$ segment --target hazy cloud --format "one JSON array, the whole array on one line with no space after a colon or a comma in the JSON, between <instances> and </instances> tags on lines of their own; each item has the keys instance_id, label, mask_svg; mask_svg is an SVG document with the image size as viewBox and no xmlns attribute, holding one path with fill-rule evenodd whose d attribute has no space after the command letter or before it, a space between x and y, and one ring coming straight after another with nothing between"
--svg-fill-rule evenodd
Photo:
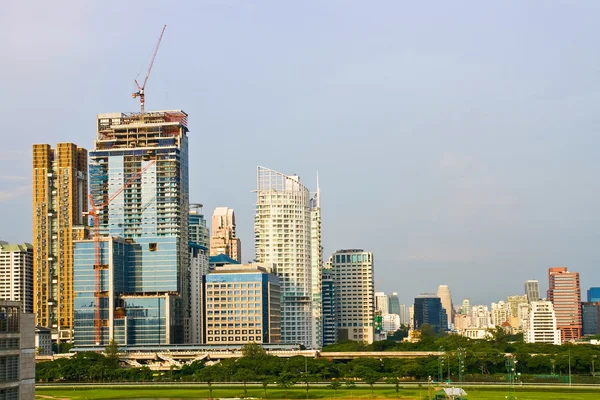
<instances>
[{"instance_id":1,"label":"hazy cloud","mask_svg":"<svg viewBox=\"0 0 600 400\"><path fill-rule=\"evenodd\" d=\"M30 185L22 185L17 187L0 190L0 202L1 202L21 197L30 193L31 187Z\"/></svg>"}]
</instances>

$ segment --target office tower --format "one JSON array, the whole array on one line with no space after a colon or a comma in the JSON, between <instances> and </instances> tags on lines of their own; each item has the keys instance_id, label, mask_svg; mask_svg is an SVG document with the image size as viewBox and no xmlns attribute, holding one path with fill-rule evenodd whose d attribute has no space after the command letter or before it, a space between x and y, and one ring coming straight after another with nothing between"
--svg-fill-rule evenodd
<instances>
[{"instance_id":1,"label":"office tower","mask_svg":"<svg viewBox=\"0 0 600 400\"><path fill-rule=\"evenodd\" d=\"M587 302L600 302L600 287L592 287L587 290Z\"/></svg>"},{"instance_id":2,"label":"office tower","mask_svg":"<svg viewBox=\"0 0 600 400\"><path fill-rule=\"evenodd\" d=\"M551 302L549 301L535 301L530 303L529 319L524 331L524 341L527 343L545 343L559 345L561 344L561 336L560 332L557 328L557 320L555 316L555 311Z\"/></svg>"},{"instance_id":3,"label":"office tower","mask_svg":"<svg viewBox=\"0 0 600 400\"><path fill-rule=\"evenodd\" d=\"M600 333L600 302L582 302L581 306L582 310L582 331L584 336L591 335L596 335Z\"/></svg>"},{"instance_id":4,"label":"office tower","mask_svg":"<svg viewBox=\"0 0 600 400\"><path fill-rule=\"evenodd\" d=\"M384 315L389 314L389 307L388 296L383 292L376 292L375 295L375 308L377 312L379 312L380 315Z\"/></svg>"},{"instance_id":5,"label":"office tower","mask_svg":"<svg viewBox=\"0 0 600 400\"><path fill-rule=\"evenodd\" d=\"M388 295L388 310L390 314L395 314L400 315L400 305L399 301L398 294L397 292L394 292L390 295Z\"/></svg>"},{"instance_id":6,"label":"office tower","mask_svg":"<svg viewBox=\"0 0 600 400\"><path fill-rule=\"evenodd\" d=\"M35 332L34 315L29 313L22 313L21 303L7 300L0 300L0 314L1 318L0 329L0 365L0 394L2 399L33 399L35 395L35 353L34 340Z\"/></svg>"},{"instance_id":7,"label":"office tower","mask_svg":"<svg viewBox=\"0 0 600 400\"><path fill-rule=\"evenodd\" d=\"M93 336L96 345L105 345L112 338L125 345L183 343L185 332L184 325L186 318L190 318L189 301L189 266L190 258L188 222L189 204L188 150L187 137L187 114L178 110L139 113L123 113L99 114L97 118L97 132L94 151L90 152L89 176L92 207L96 209L94 220L102 240L77 241L75 275L96 282L93 269L98 269L101 279L96 285L105 286L104 275L113 274L110 264L103 261L119 260L123 265L114 266L126 277L108 281L107 293L94 290L94 286L76 285L88 302L82 303L78 292L77 300L83 319L79 325L83 331L75 333L76 342L89 344ZM95 334L89 335L89 304L95 309L93 330ZM125 259L116 249L130 254Z\"/></svg>"},{"instance_id":8,"label":"office tower","mask_svg":"<svg viewBox=\"0 0 600 400\"><path fill-rule=\"evenodd\" d=\"M321 233L321 222L320 193L319 178L317 173L317 187L316 192L312 193L309 204L310 206L310 235L311 257L311 281L312 299L311 310L312 348L323 348L323 323L322 296L323 251Z\"/></svg>"},{"instance_id":9,"label":"office tower","mask_svg":"<svg viewBox=\"0 0 600 400\"><path fill-rule=\"evenodd\" d=\"M256 261L267 268L272 268L280 278L281 290L281 342L288 344L300 344L313 348L314 331L313 296L312 262L313 248L311 237L313 230L310 196L308 189L302 185L298 176L287 176L278 172L259 166L257 170L257 197L255 219L255 245Z\"/></svg>"},{"instance_id":10,"label":"office tower","mask_svg":"<svg viewBox=\"0 0 600 400\"><path fill-rule=\"evenodd\" d=\"M539 284L538 280L527 280L525 283L525 293L527 297L528 302L537 301L541 300L540 299L540 295Z\"/></svg>"},{"instance_id":11,"label":"office tower","mask_svg":"<svg viewBox=\"0 0 600 400\"><path fill-rule=\"evenodd\" d=\"M322 316L323 334L322 345L323 347L337 343L337 335L336 310L335 302L336 292L334 281L331 273L331 269L330 265L328 265L322 269Z\"/></svg>"},{"instance_id":12,"label":"office tower","mask_svg":"<svg viewBox=\"0 0 600 400\"><path fill-rule=\"evenodd\" d=\"M279 343L281 336L280 289L279 278L275 275L268 272L266 268L252 264L234 264L219 267L205 276L206 308L205 324L206 328L206 344Z\"/></svg>"},{"instance_id":13,"label":"office tower","mask_svg":"<svg viewBox=\"0 0 600 400\"><path fill-rule=\"evenodd\" d=\"M567 267L551 267L549 270L549 279L548 300L553 303L557 326L561 333L561 341L564 342L579 339L581 336L582 323L581 314L581 301L579 273L575 272L569 272Z\"/></svg>"},{"instance_id":14,"label":"office tower","mask_svg":"<svg viewBox=\"0 0 600 400\"><path fill-rule=\"evenodd\" d=\"M464 298L462 303L461 310L461 314L464 315L469 315L471 314L471 310L470 301L468 298Z\"/></svg>"},{"instance_id":15,"label":"office tower","mask_svg":"<svg viewBox=\"0 0 600 400\"><path fill-rule=\"evenodd\" d=\"M399 311L400 321L401 325L405 325L410 326L410 317L405 304L399 304Z\"/></svg>"},{"instance_id":16,"label":"office tower","mask_svg":"<svg viewBox=\"0 0 600 400\"><path fill-rule=\"evenodd\" d=\"M224 254L233 259L241 263L241 244L240 240L236 235L236 229L235 214L233 209L226 207L217 207L213 213L212 220L212 235L210 239L210 256L216 256L220 254Z\"/></svg>"},{"instance_id":17,"label":"office tower","mask_svg":"<svg viewBox=\"0 0 600 400\"><path fill-rule=\"evenodd\" d=\"M202 209L203 205L198 203L193 203L189 205L188 224L188 231L189 235L188 240L191 242L207 248L209 248L209 230L206 225L206 221L203 214Z\"/></svg>"},{"instance_id":18,"label":"office tower","mask_svg":"<svg viewBox=\"0 0 600 400\"><path fill-rule=\"evenodd\" d=\"M447 322L447 317L446 310L443 308L441 300L436 294L421 294L414 299L414 322L413 329L421 329L426 324L430 325L435 331L445 331L448 329Z\"/></svg>"},{"instance_id":19,"label":"office tower","mask_svg":"<svg viewBox=\"0 0 600 400\"><path fill-rule=\"evenodd\" d=\"M448 285L438 285L437 296L441 299L442 305L446 312L448 324L448 328L452 327L453 319L453 310L454 310L452 302L451 294Z\"/></svg>"},{"instance_id":20,"label":"office tower","mask_svg":"<svg viewBox=\"0 0 600 400\"><path fill-rule=\"evenodd\" d=\"M374 300L374 285L373 281L374 271L374 263L373 254L360 249L352 249L348 250L338 250L331 256L329 261L336 291L336 318L338 330L338 337L340 341L345 340L362 341L371 344L374 340L374 313L375 309Z\"/></svg>"},{"instance_id":21,"label":"office tower","mask_svg":"<svg viewBox=\"0 0 600 400\"><path fill-rule=\"evenodd\" d=\"M58 342L71 342L73 337L73 241L87 237L87 221L83 215L88 209L87 189L88 185L87 151L71 143L58 143L54 150L47 144L33 144L33 186L32 190L34 275L34 311L36 315L36 325L51 328L53 339Z\"/></svg>"},{"instance_id":22,"label":"office tower","mask_svg":"<svg viewBox=\"0 0 600 400\"><path fill-rule=\"evenodd\" d=\"M21 302L24 313L33 313L33 247L30 243L16 244L10 244L6 242L0 241L0 277L0 298L3 299Z\"/></svg>"}]
</instances>

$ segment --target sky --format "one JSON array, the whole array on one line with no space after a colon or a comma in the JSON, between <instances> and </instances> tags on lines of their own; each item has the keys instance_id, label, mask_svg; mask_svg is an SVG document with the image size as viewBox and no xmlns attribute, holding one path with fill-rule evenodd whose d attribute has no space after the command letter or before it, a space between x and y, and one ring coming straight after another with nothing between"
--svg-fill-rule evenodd
<instances>
[{"instance_id":1,"label":"sky","mask_svg":"<svg viewBox=\"0 0 600 400\"><path fill-rule=\"evenodd\" d=\"M97 113L138 111L140 102L131 98L135 77L142 77L163 25L167 26L146 91L146 109L184 109L189 115L190 201L202 203L208 219L216 206L234 207L245 261L253 259L253 219L257 164L299 177L313 191L318 170L322 199L323 242L326 257L338 248L362 248L374 252L376 291L398 292L401 303L411 303L420 292L435 292L439 284L448 284L456 305L468 296L473 304L488 304L524 292L524 280L538 278L543 293L547 288L547 268L561 264L581 273L582 288L600 285L600 222L599 197L600 52L599 1L371 1L251 1L219 0L177 1L5 1L0 16L0 240L31 243L31 145L37 143L71 142L92 150Z\"/></svg>"}]
</instances>

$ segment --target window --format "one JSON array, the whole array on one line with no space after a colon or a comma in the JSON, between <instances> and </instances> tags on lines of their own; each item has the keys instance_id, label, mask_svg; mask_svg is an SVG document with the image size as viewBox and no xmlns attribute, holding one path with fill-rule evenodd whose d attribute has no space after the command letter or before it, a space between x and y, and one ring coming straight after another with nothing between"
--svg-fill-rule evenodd
<instances>
[{"instance_id":1,"label":"window","mask_svg":"<svg viewBox=\"0 0 600 400\"><path fill-rule=\"evenodd\" d=\"M154 242L150 242L152 243L149 243L148 247L149 251L153 252L158 250L158 244Z\"/></svg>"}]
</instances>

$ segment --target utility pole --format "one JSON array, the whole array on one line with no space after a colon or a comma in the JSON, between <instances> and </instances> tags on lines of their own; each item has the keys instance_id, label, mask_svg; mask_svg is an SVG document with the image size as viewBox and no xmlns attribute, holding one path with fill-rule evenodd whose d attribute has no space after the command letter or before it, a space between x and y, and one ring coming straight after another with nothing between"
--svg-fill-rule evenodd
<instances>
[{"instance_id":1,"label":"utility pole","mask_svg":"<svg viewBox=\"0 0 600 400\"><path fill-rule=\"evenodd\" d=\"M464 363L466 355L466 350L463 348L458 348L457 350L458 354L459 366L459 382L462 383L464 378Z\"/></svg>"}]
</instances>

